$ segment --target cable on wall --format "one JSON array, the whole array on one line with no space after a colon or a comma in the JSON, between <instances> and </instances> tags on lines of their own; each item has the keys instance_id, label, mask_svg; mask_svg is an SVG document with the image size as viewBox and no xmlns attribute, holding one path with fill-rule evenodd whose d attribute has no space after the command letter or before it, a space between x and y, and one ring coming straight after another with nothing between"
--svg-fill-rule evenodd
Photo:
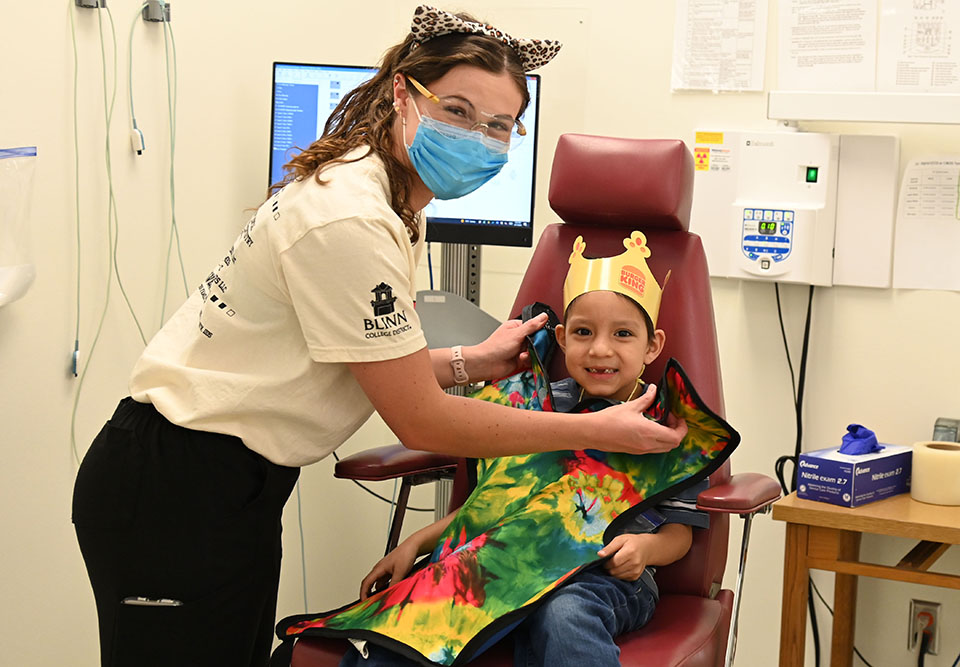
<instances>
[{"instance_id":1,"label":"cable on wall","mask_svg":"<svg viewBox=\"0 0 960 667\"><path fill-rule=\"evenodd\" d=\"M81 230L80 207L79 164L78 102L78 55L72 4L68 3L67 8L70 26L73 58L73 118L74 140L74 164L75 198L74 207L76 246L76 272L75 276L76 288L75 341L72 357L72 373L74 377L78 377L79 353L79 342L81 291L80 285L81 265ZM76 452L74 447L74 456Z\"/></svg>"},{"instance_id":2,"label":"cable on wall","mask_svg":"<svg viewBox=\"0 0 960 667\"><path fill-rule=\"evenodd\" d=\"M814 286L810 285L807 307L806 317L799 372L799 383L796 379L784 326L779 283L774 283L778 317L787 362L790 374L796 421L796 437L794 454L779 457L775 463L775 473L785 495L796 489L796 481L797 465L802 443L802 399L804 390L807 358ZM817 617L812 593L814 586L812 578L808 578L808 604L815 655L814 663L816 667L820 666L821 649ZM787 462L794 464L789 491L786 483L784 467Z\"/></svg>"},{"instance_id":3,"label":"cable on wall","mask_svg":"<svg viewBox=\"0 0 960 667\"><path fill-rule=\"evenodd\" d=\"M168 100L169 134L169 153L170 172L169 176L170 210L171 218L166 263L163 299L161 311L161 326L165 318L165 309L169 276L170 255L175 241L185 297L189 299L190 291L188 286L182 254L180 234L176 218L175 175L176 117L177 85L177 64L176 49L173 30L168 21L163 21L165 62ZM161 11L166 4L164 0L160 0ZM173 74L171 78L171 52L173 63Z\"/></svg>"},{"instance_id":4,"label":"cable on wall","mask_svg":"<svg viewBox=\"0 0 960 667\"><path fill-rule=\"evenodd\" d=\"M107 229L108 233L108 273L106 282L103 306L90 349L85 359L74 398L71 417L71 447L75 460L79 465L80 459L76 444L76 435L75 431L77 410L85 379L105 321L110 299L112 279L115 266L113 217L115 210L115 200L113 192L112 171L109 155L109 130L112 111L112 100L108 104L107 93L106 56L103 35L102 17L98 12L98 26L100 34L103 80L105 124L107 129L106 136L106 160L109 192L108 199ZM80 275L79 271L80 235L79 191L79 157L76 106L78 79L78 61L73 3L68 0L68 14L70 22L74 61L75 141L75 176L77 209L76 214L78 249L77 296L77 326L74 355L74 375L79 362ZM131 312L143 339L142 331L131 307ZM112 32L113 28L112 16L108 13ZM116 78L114 78L113 97L116 91ZM116 41L114 32L114 54Z\"/></svg>"},{"instance_id":5,"label":"cable on wall","mask_svg":"<svg viewBox=\"0 0 960 667\"><path fill-rule=\"evenodd\" d=\"M166 318L166 306L168 298L171 254L175 243L185 298L189 298L190 291L187 280L176 214L175 157L177 85L177 62L175 41L172 25L165 17L161 22L163 27L165 75L166 82L169 137L169 187L170 209L170 229L165 263L159 324L162 326ZM133 72L133 50L134 32L136 25L142 21L144 11L150 3L145 0L136 11L130 26L128 50L128 87L132 145L139 156L146 148L146 138L136 119L134 97ZM159 0L160 17L169 16L166 10L167 4L164 0Z\"/></svg>"},{"instance_id":6,"label":"cable on wall","mask_svg":"<svg viewBox=\"0 0 960 667\"><path fill-rule=\"evenodd\" d=\"M142 17L141 11L149 4L144 0L134 17L130 29L128 43L128 104L132 127L132 133L131 137L133 148L138 155L142 154L145 147L144 137L137 124L134 107L133 78L132 73L133 69L132 65L133 61L133 40L134 28Z\"/></svg>"},{"instance_id":7,"label":"cable on wall","mask_svg":"<svg viewBox=\"0 0 960 667\"><path fill-rule=\"evenodd\" d=\"M832 608L822 595L811 577L810 582L813 591L827 610L832 617L834 613ZM856 656L868 667L873 667L871 663L867 661L860 651L854 645L853 650Z\"/></svg>"},{"instance_id":8,"label":"cable on wall","mask_svg":"<svg viewBox=\"0 0 960 667\"><path fill-rule=\"evenodd\" d=\"M108 184L108 227L112 229L112 235L107 236L110 240L113 270L120 290L129 311L133 319L143 344L146 345L146 338L123 284L117 259L120 225L113 178L110 136L118 82L117 67L117 43L115 26L110 8L105 6L101 8L106 11L111 31L113 76L109 103L107 97L107 68L106 45L104 40L102 15L98 12L98 24L101 53L101 66L103 78L103 91L105 115L105 162Z\"/></svg>"},{"instance_id":9,"label":"cable on wall","mask_svg":"<svg viewBox=\"0 0 960 667\"><path fill-rule=\"evenodd\" d=\"M118 256L120 222L113 177L111 147L111 131L118 84L118 67L116 27L110 9L103 5L93 8L105 10L109 22L112 50L112 80L108 77L107 62L107 43L104 35L103 16L98 12L97 16L101 58L105 131L104 156L108 188L107 224L108 254L108 271L103 306L92 342L80 372L80 350L79 337L81 306L81 226L79 184L79 127L77 107L77 98L79 61L73 3L68 1L68 7L74 62L73 103L74 107L75 195L75 217L77 244L76 305L75 340L72 365L72 372L79 380L74 399L71 417L71 447L75 460L79 463L80 459L76 444L76 419L79 401L84 385L85 378L101 335L110 301L112 281L115 277L126 306L133 320L142 344L146 345L146 336L125 288L119 267ZM173 106L170 97L169 70L169 53L167 59L168 89L168 109L172 115ZM131 84L130 109L133 118L132 73L128 77ZM173 181L173 171L171 163L171 184ZM132 45L128 52L132 59Z\"/></svg>"}]
</instances>

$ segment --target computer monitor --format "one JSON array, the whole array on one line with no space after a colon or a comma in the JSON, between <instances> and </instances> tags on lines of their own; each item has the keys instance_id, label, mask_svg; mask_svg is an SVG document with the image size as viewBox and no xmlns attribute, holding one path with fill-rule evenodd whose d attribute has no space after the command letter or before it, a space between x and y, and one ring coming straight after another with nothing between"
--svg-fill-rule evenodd
<instances>
[{"instance_id":1,"label":"computer monitor","mask_svg":"<svg viewBox=\"0 0 960 667\"><path fill-rule=\"evenodd\" d=\"M511 149L507 164L496 177L474 192L456 200L433 200L427 207L427 241L528 247L532 245L538 126L540 80L538 75L526 75L531 101L521 119L528 132L519 146ZM283 179L283 167L298 151L308 146L322 133L326 120L343 96L375 74L376 68L353 66L274 62L273 79L270 172L270 185Z\"/></svg>"}]
</instances>

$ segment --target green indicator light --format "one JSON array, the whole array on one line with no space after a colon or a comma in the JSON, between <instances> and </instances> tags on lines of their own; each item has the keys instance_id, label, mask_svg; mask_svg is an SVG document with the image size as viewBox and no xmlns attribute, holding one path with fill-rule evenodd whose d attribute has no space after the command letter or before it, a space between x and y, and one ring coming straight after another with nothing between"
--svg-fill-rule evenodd
<instances>
[{"instance_id":1,"label":"green indicator light","mask_svg":"<svg viewBox=\"0 0 960 667\"><path fill-rule=\"evenodd\" d=\"M818 177L819 167L807 167L806 172L806 183L817 183Z\"/></svg>"}]
</instances>

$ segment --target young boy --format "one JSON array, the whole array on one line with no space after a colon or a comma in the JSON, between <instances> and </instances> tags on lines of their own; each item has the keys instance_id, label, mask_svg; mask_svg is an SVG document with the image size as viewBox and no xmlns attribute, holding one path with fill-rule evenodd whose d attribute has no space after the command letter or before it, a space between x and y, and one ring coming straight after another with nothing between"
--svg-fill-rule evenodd
<instances>
[{"instance_id":1,"label":"young boy","mask_svg":"<svg viewBox=\"0 0 960 667\"><path fill-rule=\"evenodd\" d=\"M604 567L583 570L546 600L515 631L515 665L522 667L537 665L615 666L620 664L615 637L643 626L652 616L659 595L653 576L656 567L667 565L683 557L690 547L693 527L707 527L708 515L695 509L697 494L708 485L705 481L643 513L598 552ZM666 334L655 326L660 300L660 286L637 290L638 281L629 279L628 265L615 272L601 266L605 260L587 260L581 256L584 246L578 237L571 259L571 267L564 285L564 322L556 327L556 339L564 354L569 378L551 384L555 411L569 411L585 398L602 398L613 404L634 399L643 393L641 375L645 366L655 360L663 349ZM376 583L394 583L405 577L419 555L430 553L456 512L412 535L376 564L360 585L360 599L367 599ZM415 664L381 647L368 645L369 657L365 660L353 649L341 663L341 667ZM624 244L644 247L645 239L636 231Z\"/></svg>"}]
</instances>

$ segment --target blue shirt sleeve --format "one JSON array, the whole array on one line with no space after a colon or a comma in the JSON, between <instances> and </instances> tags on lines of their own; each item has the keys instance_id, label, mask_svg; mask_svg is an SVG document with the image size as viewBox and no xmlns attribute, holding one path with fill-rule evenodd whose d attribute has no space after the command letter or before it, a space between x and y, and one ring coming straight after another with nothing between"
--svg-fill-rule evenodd
<instances>
[{"instance_id":1,"label":"blue shirt sleeve","mask_svg":"<svg viewBox=\"0 0 960 667\"><path fill-rule=\"evenodd\" d=\"M689 525L695 528L709 528L709 513L696 508L697 496L709 487L709 480L705 479L700 482L688 488L676 495L660 502L654 509L664 517L664 523L677 523Z\"/></svg>"}]
</instances>

